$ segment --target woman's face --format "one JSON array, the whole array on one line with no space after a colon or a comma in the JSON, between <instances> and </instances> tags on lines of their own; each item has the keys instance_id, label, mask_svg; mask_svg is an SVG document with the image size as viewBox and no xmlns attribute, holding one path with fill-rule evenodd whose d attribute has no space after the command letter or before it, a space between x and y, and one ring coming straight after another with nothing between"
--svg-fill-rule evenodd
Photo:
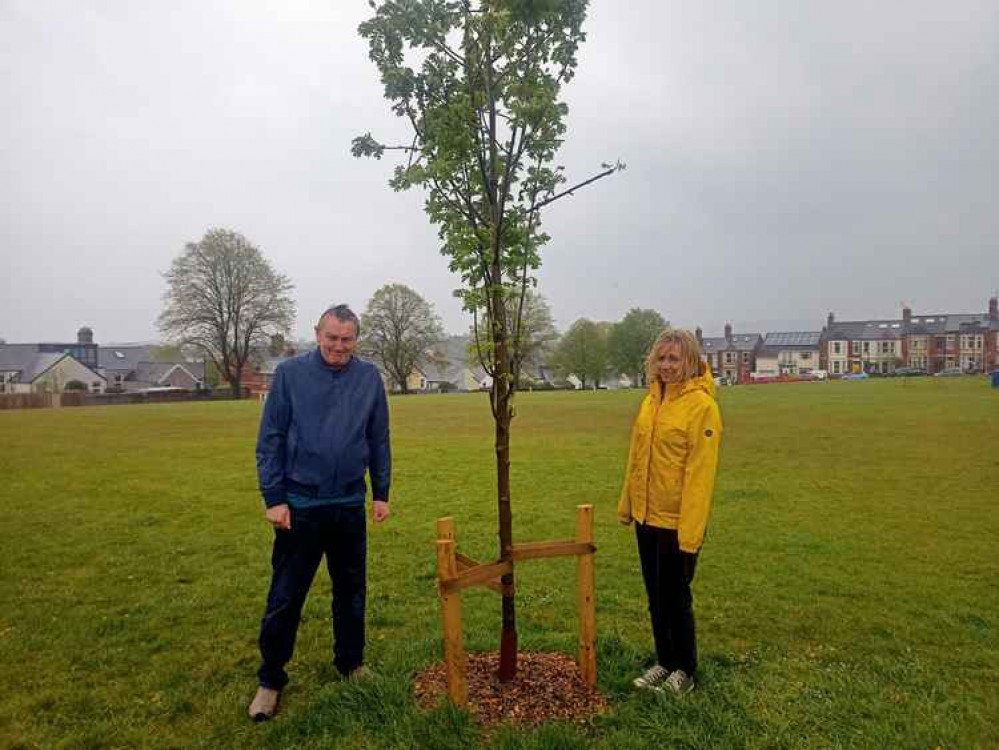
<instances>
[{"instance_id":1,"label":"woman's face","mask_svg":"<svg viewBox=\"0 0 999 750\"><path fill-rule=\"evenodd\" d=\"M660 351L659 364L659 376L663 383L668 384L674 384L682 382L683 369L682 364L683 362L681 348L679 344L675 342L669 342L664 345Z\"/></svg>"}]
</instances>

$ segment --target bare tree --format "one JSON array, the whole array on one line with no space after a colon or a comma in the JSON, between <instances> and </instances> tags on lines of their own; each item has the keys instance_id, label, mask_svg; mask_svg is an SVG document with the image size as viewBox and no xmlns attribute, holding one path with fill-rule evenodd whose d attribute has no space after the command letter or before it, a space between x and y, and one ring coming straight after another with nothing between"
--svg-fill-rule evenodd
<instances>
[{"instance_id":1,"label":"bare tree","mask_svg":"<svg viewBox=\"0 0 999 750\"><path fill-rule=\"evenodd\" d=\"M200 242L188 243L164 275L169 287L163 296L165 306L158 320L158 326L162 333L176 344L196 347L216 368L224 380L228 382L236 399L241 395L241 373L255 347L268 345L271 335L288 333L294 320L295 305L289 294L294 287L285 276L275 271L262 252L239 233L225 229L210 229Z\"/></svg>"},{"instance_id":2,"label":"bare tree","mask_svg":"<svg viewBox=\"0 0 999 750\"><path fill-rule=\"evenodd\" d=\"M376 361L403 393L408 393L408 378L428 350L439 342L444 336L443 328L430 303L409 287L401 284L389 284L378 289L368 303L362 317L361 326L362 336L359 345L361 352Z\"/></svg>"}]
</instances>

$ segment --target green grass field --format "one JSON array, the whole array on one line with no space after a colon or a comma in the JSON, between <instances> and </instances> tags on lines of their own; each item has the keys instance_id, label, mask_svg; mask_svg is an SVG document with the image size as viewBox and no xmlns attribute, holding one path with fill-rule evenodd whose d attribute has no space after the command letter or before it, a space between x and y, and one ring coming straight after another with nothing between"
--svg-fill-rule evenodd
<instances>
[{"instance_id":1,"label":"green grass field","mask_svg":"<svg viewBox=\"0 0 999 750\"><path fill-rule=\"evenodd\" d=\"M521 541L572 536L576 504L594 503L597 526L599 685L614 708L588 725L482 731L462 711L417 709L410 696L410 676L441 656L439 614L435 590L434 519L455 516L460 550L482 560L497 554L490 410L483 394L392 399L394 459L393 518L370 533L368 660L380 676L363 684L338 682L331 664L327 582L320 576L306 610L280 718L266 725L251 725L244 710L255 686L256 636L267 585L270 538L256 490L253 449L260 405L250 402L0 412L0 745L7 747L181 747L494 748L996 748L999 740L999 394L981 379L924 379L730 388L720 394L726 429L714 513L694 584L702 668L698 690L683 700L631 693L630 681L651 656L651 640L633 536L615 522L615 505L639 392L521 394L514 426L514 537ZM570 560L524 562L518 569L520 638L523 649L575 652L574 568ZM472 651L496 649L500 600L477 588L465 595L466 645Z\"/></svg>"}]
</instances>

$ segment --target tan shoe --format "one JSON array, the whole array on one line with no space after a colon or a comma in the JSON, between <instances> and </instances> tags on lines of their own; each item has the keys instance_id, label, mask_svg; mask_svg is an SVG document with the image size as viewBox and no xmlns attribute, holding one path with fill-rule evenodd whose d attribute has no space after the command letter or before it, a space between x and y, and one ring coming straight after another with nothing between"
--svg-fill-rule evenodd
<instances>
[{"instance_id":1,"label":"tan shoe","mask_svg":"<svg viewBox=\"0 0 999 750\"><path fill-rule=\"evenodd\" d=\"M256 722L266 721L274 717L277 712L280 694L278 690L261 686L258 689L255 696L248 709L248 713L251 719Z\"/></svg>"}]
</instances>

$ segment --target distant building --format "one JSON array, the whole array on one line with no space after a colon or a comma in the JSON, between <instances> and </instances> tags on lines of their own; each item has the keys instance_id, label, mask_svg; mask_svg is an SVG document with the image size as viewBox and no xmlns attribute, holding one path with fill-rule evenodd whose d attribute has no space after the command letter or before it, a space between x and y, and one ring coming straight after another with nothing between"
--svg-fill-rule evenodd
<instances>
[{"instance_id":1,"label":"distant building","mask_svg":"<svg viewBox=\"0 0 999 750\"><path fill-rule=\"evenodd\" d=\"M102 347L94 342L93 330L85 326L78 330L76 342L58 343L0 344L0 392L21 393L41 391L63 391L72 382L82 383L90 393L101 393L108 391L133 391L156 387L199 388L204 382L204 364L200 362L154 362L154 347L145 345L110 346Z\"/></svg>"},{"instance_id":2,"label":"distant building","mask_svg":"<svg viewBox=\"0 0 999 750\"><path fill-rule=\"evenodd\" d=\"M768 377L806 375L815 370L821 369L821 331L814 332L775 332L767 333L756 356L756 366L754 371L757 375Z\"/></svg>"},{"instance_id":3,"label":"distant building","mask_svg":"<svg viewBox=\"0 0 999 750\"><path fill-rule=\"evenodd\" d=\"M701 328L697 329L696 334L701 344L704 359L716 377L723 377L731 383L746 383L751 381L751 373L755 372L757 355L763 344L763 336L758 333L744 333L734 334L731 324L726 323L723 337L704 338L701 334Z\"/></svg>"},{"instance_id":4,"label":"distant building","mask_svg":"<svg viewBox=\"0 0 999 750\"><path fill-rule=\"evenodd\" d=\"M834 375L861 371L873 374L889 374L902 366L918 369L932 374L948 368L957 368L970 373L984 373L996 368L999 345L999 300L994 297L989 300L987 313L963 314L946 313L915 316L907 305L902 308L902 318L887 320L837 321L830 311L823 334L822 352L830 373Z\"/></svg>"},{"instance_id":5,"label":"distant building","mask_svg":"<svg viewBox=\"0 0 999 750\"><path fill-rule=\"evenodd\" d=\"M109 390L133 392L151 388L172 387L192 390L204 387L205 375L205 362L177 361L155 361L160 358L155 353L156 347L148 345L109 345L100 347L98 354L101 372L106 376Z\"/></svg>"}]
</instances>

